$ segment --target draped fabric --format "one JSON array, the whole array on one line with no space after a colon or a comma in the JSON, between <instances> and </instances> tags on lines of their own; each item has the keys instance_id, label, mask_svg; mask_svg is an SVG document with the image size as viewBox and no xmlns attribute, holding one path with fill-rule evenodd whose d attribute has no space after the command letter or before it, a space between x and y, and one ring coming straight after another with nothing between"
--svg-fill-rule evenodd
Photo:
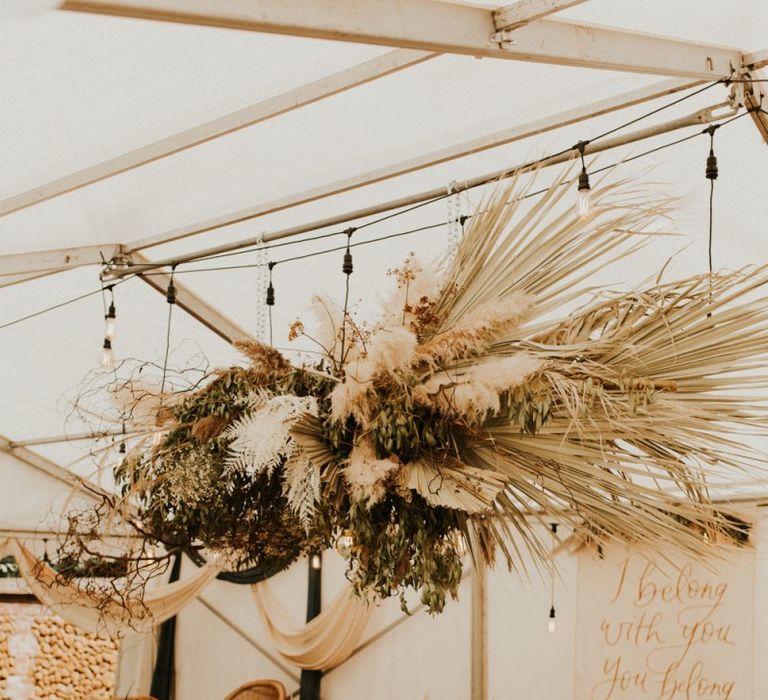
<instances>
[{"instance_id":1,"label":"draped fabric","mask_svg":"<svg viewBox=\"0 0 768 700\"><path fill-rule=\"evenodd\" d=\"M174 683L175 665L176 619L175 615L161 624L156 657L151 686L150 695L158 700L172 700ZM176 553L169 578L169 584L180 580L181 564L181 555Z\"/></svg>"},{"instance_id":2,"label":"draped fabric","mask_svg":"<svg viewBox=\"0 0 768 700\"><path fill-rule=\"evenodd\" d=\"M43 562L19 540L8 540L0 550L13 555L16 560L20 573L38 599L67 621L89 632L105 632L113 636L132 629L136 631L149 630L154 626L172 617L199 594L218 573L219 567L213 564L206 565L192 576L183 580L154 587L146 591L142 601L131 600L123 602L116 597L106 600L90 591L84 589L75 582L63 582L55 570Z\"/></svg>"},{"instance_id":3,"label":"draped fabric","mask_svg":"<svg viewBox=\"0 0 768 700\"><path fill-rule=\"evenodd\" d=\"M297 549L280 558L273 558L268 561L253 567L239 571L220 571L215 578L219 580L240 585L253 585L265 580L290 567L300 557L301 551L298 547ZM190 549L184 553L199 567L204 566L207 560L195 549Z\"/></svg>"},{"instance_id":4,"label":"draped fabric","mask_svg":"<svg viewBox=\"0 0 768 700\"><path fill-rule=\"evenodd\" d=\"M117 673L115 681L115 697L121 698L149 696L157 647L154 630L139 632L131 630L124 632L120 639Z\"/></svg>"},{"instance_id":5,"label":"draped fabric","mask_svg":"<svg viewBox=\"0 0 768 700\"><path fill-rule=\"evenodd\" d=\"M288 661L303 669L328 670L340 664L350 656L356 647L373 610L373 605L368 601L357 597L346 584L329 606L303 627L296 627L284 606L275 595L267 582L262 582L251 587L257 607L274 647Z\"/></svg>"}]
</instances>

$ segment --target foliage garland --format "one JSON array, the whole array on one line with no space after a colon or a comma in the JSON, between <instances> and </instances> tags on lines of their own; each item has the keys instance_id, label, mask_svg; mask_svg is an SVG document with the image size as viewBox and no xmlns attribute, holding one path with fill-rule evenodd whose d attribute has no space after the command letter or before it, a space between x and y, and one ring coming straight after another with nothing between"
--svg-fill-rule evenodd
<instances>
[{"instance_id":1,"label":"foliage garland","mask_svg":"<svg viewBox=\"0 0 768 700\"><path fill-rule=\"evenodd\" d=\"M582 284L597 270L639 250L653 235L644 232L667 214L669 203L650 202L647 194L621 182L595 188L595 215L587 222L561 205L566 175L526 211L518 181L492 195L473 217L455 259L443 273L421 267L413 257L392 273L397 287L375 326L357 324L350 313L321 298L313 302L321 323L310 335L302 321L294 322L289 336L317 342L324 358L316 365L293 366L277 350L252 340L239 343L250 364L216 371L205 386L180 398L162 397L153 418L160 440L137 445L115 471L124 499L138 509L137 523L144 538L172 549L203 548L224 551L235 569L272 562L288 564L303 553L335 545L348 557L348 576L357 589L385 598L415 587L430 612L442 612L447 596L457 595L465 548L476 564L492 564L500 551L509 567L525 567L526 552L548 567L549 548L538 527L554 517L588 540L616 538L675 546L697 556L732 523L714 508L707 493L707 472L759 466L762 457L743 445L737 435L766 426L766 407L748 394L767 383L762 355L768 335L768 304L756 297L768 278L765 267L694 277L626 293L597 292L585 304Z\"/></svg>"}]
</instances>

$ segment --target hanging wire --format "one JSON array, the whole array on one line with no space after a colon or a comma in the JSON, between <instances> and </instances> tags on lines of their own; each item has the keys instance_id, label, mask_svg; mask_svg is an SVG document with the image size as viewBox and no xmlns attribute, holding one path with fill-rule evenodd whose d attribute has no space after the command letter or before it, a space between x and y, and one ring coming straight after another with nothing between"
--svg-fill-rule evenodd
<instances>
[{"instance_id":1,"label":"hanging wire","mask_svg":"<svg viewBox=\"0 0 768 700\"><path fill-rule=\"evenodd\" d=\"M724 78L712 82L700 88L664 104L632 119L618 125L583 142L586 145L604 138L687 100L706 91L719 84L728 84L728 79ZM454 192L447 192L437 196L357 225L358 230L372 226L432 204L451 196ZM284 241L264 246L266 250L279 247L307 242L346 234L346 228L307 238ZM198 258L195 261L210 260L254 252L258 247L249 246L238 250L224 252ZM572 146L542 157L530 165L534 167L545 162L551 158L560 156L575 150L578 146ZM479 185L457 188L458 193ZM152 262L145 265L151 266Z\"/></svg>"},{"instance_id":2,"label":"hanging wire","mask_svg":"<svg viewBox=\"0 0 768 700\"><path fill-rule=\"evenodd\" d=\"M597 174L639 159L693 139L709 131L704 129L610 164L592 170L592 175ZM0 330L58 309L103 292L103 288L99 288L5 323L0 325ZM367 245L444 226L444 221L351 244L349 248L361 245ZM340 250L344 250L347 246L340 246L301 255L288 257L268 264L273 266L277 264L297 261L322 255ZM360 229L427 205L444 198L445 194L414 206L357 226L356 230ZM235 269L247 269L261 266L261 263L182 270L176 270L176 274L219 271ZM338 231L299 240L282 242L263 246L263 250L290 244L304 243L345 233L345 231ZM739 114L716 125L721 128L751 113L758 112L768 115L768 112L760 107L752 107ZM127 276L111 284L115 286L139 276L154 276L168 274L161 271L150 271ZM522 195L521 200L546 193L550 188L548 187ZM254 251L243 249L198 260L210 259ZM563 154L573 150L572 147L554 155ZM722 80L712 84L725 82ZM176 264L170 266L175 269ZM270 339L272 334L270 327Z\"/></svg>"},{"instance_id":3,"label":"hanging wire","mask_svg":"<svg viewBox=\"0 0 768 700\"><path fill-rule=\"evenodd\" d=\"M175 270L175 266L173 266L171 272L169 283L166 294L166 300L168 304L168 310L166 334L164 359L163 364L161 385L160 392L161 401L164 394L164 389L166 381L170 347L171 327L173 309L176 304L176 289L173 281Z\"/></svg>"},{"instance_id":4,"label":"hanging wire","mask_svg":"<svg viewBox=\"0 0 768 700\"><path fill-rule=\"evenodd\" d=\"M342 271L345 276L345 292L341 333L340 364L344 364L345 354L344 356L346 337L346 330L348 322L348 310L350 283L350 278L353 271L353 260L350 248L351 238L356 229L352 227L347 230L347 244L343 259Z\"/></svg>"},{"instance_id":5,"label":"hanging wire","mask_svg":"<svg viewBox=\"0 0 768 700\"><path fill-rule=\"evenodd\" d=\"M709 204L708 239L708 256L709 284L709 303L711 308L712 302L712 285L713 263L713 213L714 191L715 180L718 178L719 172L717 157L714 152L714 139L715 133L719 125L712 125L705 130L710 135L710 150L706 161L705 176L710 182ZM708 319L712 315L710 310L707 315Z\"/></svg>"},{"instance_id":6,"label":"hanging wire","mask_svg":"<svg viewBox=\"0 0 768 700\"><path fill-rule=\"evenodd\" d=\"M550 527L552 535L552 544L550 568L550 576L551 580L550 595L549 626L549 631L554 633L555 629L556 610L555 612L555 575L554 554L557 543L557 535L558 523L551 523Z\"/></svg>"},{"instance_id":7,"label":"hanging wire","mask_svg":"<svg viewBox=\"0 0 768 700\"><path fill-rule=\"evenodd\" d=\"M275 304L275 296L272 276L272 272L277 263L270 261L268 264L268 286L267 286L265 303L267 307L268 311L269 339L269 344L273 345L273 331L272 308Z\"/></svg>"}]
</instances>

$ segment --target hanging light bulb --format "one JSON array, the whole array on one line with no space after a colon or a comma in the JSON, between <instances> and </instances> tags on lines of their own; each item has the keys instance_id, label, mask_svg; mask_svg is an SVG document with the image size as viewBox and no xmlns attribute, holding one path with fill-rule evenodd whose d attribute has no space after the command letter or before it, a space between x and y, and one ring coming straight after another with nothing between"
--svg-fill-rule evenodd
<instances>
[{"instance_id":1,"label":"hanging light bulb","mask_svg":"<svg viewBox=\"0 0 768 700\"><path fill-rule=\"evenodd\" d=\"M105 316L106 324L106 328L105 337L109 339L110 341L114 339L115 335L116 311L114 301L112 301L108 309L107 315Z\"/></svg>"},{"instance_id":2,"label":"hanging light bulb","mask_svg":"<svg viewBox=\"0 0 768 700\"><path fill-rule=\"evenodd\" d=\"M554 633L556 628L555 599L555 572L553 567L550 572L551 578L551 589L550 593L551 601L551 605L549 613L548 626L548 633ZM558 523L550 523L550 529L552 537L552 544L551 557L553 558L556 551L557 539L557 535ZM552 558L552 562L551 566L554 567L554 563Z\"/></svg>"},{"instance_id":3,"label":"hanging light bulb","mask_svg":"<svg viewBox=\"0 0 768 700\"><path fill-rule=\"evenodd\" d=\"M593 206L589 176L584 168L579 177L578 196L577 194L578 202L577 204L579 217L583 220L587 220L593 216Z\"/></svg>"},{"instance_id":4,"label":"hanging light bulb","mask_svg":"<svg viewBox=\"0 0 768 700\"><path fill-rule=\"evenodd\" d=\"M321 560L320 555L315 553L311 557L311 568L314 570L321 570Z\"/></svg>"},{"instance_id":5,"label":"hanging light bulb","mask_svg":"<svg viewBox=\"0 0 768 700\"><path fill-rule=\"evenodd\" d=\"M114 365L114 359L111 341L107 336L104 340L101 359L101 367L107 369L111 369Z\"/></svg>"},{"instance_id":6,"label":"hanging light bulb","mask_svg":"<svg viewBox=\"0 0 768 700\"><path fill-rule=\"evenodd\" d=\"M578 214L580 219L585 220L591 218L593 211L593 206L590 183L584 160L584 150L587 142L580 141L576 147L580 154L582 168L578 182L577 205Z\"/></svg>"},{"instance_id":7,"label":"hanging light bulb","mask_svg":"<svg viewBox=\"0 0 768 700\"><path fill-rule=\"evenodd\" d=\"M335 547L337 552L344 558L350 558L355 542L353 533L349 530L346 530L337 538Z\"/></svg>"}]
</instances>

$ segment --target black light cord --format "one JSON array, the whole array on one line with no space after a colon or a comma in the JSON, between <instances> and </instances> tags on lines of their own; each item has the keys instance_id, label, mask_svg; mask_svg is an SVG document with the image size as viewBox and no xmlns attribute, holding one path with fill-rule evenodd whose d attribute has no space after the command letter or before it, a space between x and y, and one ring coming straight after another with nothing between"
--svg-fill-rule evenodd
<instances>
[{"instance_id":1,"label":"black light cord","mask_svg":"<svg viewBox=\"0 0 768 700\"><path fill-rule=\"evenodd\" d=\"M98 294L103 294L106 287L100 287L99 289L79 295L32 313L26 315L0 325L0 330L58 309L85 299ZM134 275L115 282L109 286L116 286L136 276Z\"/></svg>"},{"instance_id":2,"label":"black light cord","mask_svg":"<svg viewBox=\"0 0 768 700\"><path fill-rule=\"evenodd\" d=\"M705 129L666 143L608 165L592 170L592 174L600 173L693 139L707 132ZM0 325L0 330L66 306L99 293L103 293L103 288L98 289L72 298ZM445 224L441 222L350 244L350 247L371 244L440 227ZM264 263L250 264L181 270L176 270L176 274L186 274L200 272L209 272L236 269L251 269L260 266ZM346 245L281 259L273 264L297 261L345 249ZM264 249L285 245L309 242L345 233L346 230L320 235L315 237L264 246ZM758 112L768 115L768 111L759 107L753 107L720 123L719 127L725 126L751 113ZM136 273L114 282L112 286L116 286L136 277L145 276L165 275L165 272L148 271ZM521 200L544 194L552 188L548 187L521 195ZM443 198L442 196L414 206L412 210ZM251 251L242 250L220 255L240 254ZM356 227L360 229L375 222L369 222ZM570 148L561 153L566 153L574 149ZM396 213L387 218L392 218Z\"/></svg>"},{"instance_id":3,"label":"black light cord","mask_svg":"<svg viewBox=\"0 0 768 700\"><path fill-rule=\"evenodd\" d=\"M345 292L342 321L340 355L340 364L344 366L344 355L346 339L346 330L348 318L348 309L350 285L350 278L353 271L353 263L351 251L351 238L356 229L350 227L347 231L347 241L342 268L342 271L345 276Z\"/></svg>"},{"instance_id":4,"label":"black light cord","mask_svg":"<svg viewBox=\"0 0 768 700\"><path fill-rule=\"evenodd\" d=\"M555 573L554 554L557 542L557 535L558 523L551 523L550 526L552 540L552 544L550 570L551 585L550 596L550 607L549 614L550 624L553 625L556 617L555 606Z\"/></svg>"},{"instance_id":5,"label":"black light cord","mask_svg":"<svg viewBox=\"0 0 768 700\"><path fill-rule=\"evenodd\" d=\"M299 261L327 254L361 246L368 245L445 226L445 221L440 222L382 236L375 238L343 245L281 259L271 264L275 265ZM247 264L177 270L177 274L187 274L242 269L250 269L262 266L264 263L251 263ZM140 273L144 276L159 276L167 273L161 272Z\"/></svg>"},{"instance_id":6,"label":"black light cord","mask_svg":"<svg viewBox=\"0 0 768 700\"><path fill-rule=\"evenodd\" d=\"M167 375L167 370L170 348L170 343L172 319L172 315L173 309L176 304L176 292L173 280L175 271L175 266L173 266L171 272L168 288L166 294L166 300L168 304L168 310L166 334L164 359L162 373L160 392L161 401L164 393L164 389Z\"/></svg>"},{"instance_id":7,"label":"black light cord","mask_svg":"<svg viewBox=\"0 0 768 700\"><path fill-rule=\"evenodd\" d=\"M694 91L674 100L664 104L619 126L606 131L591 139L592 142L603 138L627 127L635 124L649 117L659 113L671 107L681 103L689 99L706 91L719 84L727 83L729 79L722 79L710 83Z\"/></svg>"},{"instance_id":8,"label":"black light cord","mask_svg":"<svg viewBox=\"0 0 768 700\"><path fill-rule=\"evenodd\" d=\"M719 79L691 92L599 134L588 140L580 142L584 146L604 138L685 101L710 89L716 85L727 83L728 79ZM338 236L346 235L346 228L311 237L240 249L198 258L196 261L211 260L251 253L260 250L269 250L283 246L292 245ZM458 192L465 191L488 183L484 182L467 187L458 187L449 193L442 194L421 202L376 218L364 223L358 224L355 228L360 229L369 227L438 202ZM538 159L532 163L532 167L543 163L552 158L566 154L578 148L578 145L566 148ZM146 265L151 266L152 262Z\"/></svg>"},{"instance_id":9,"label":"black light cord","mask_svg":"<svg viewBox=\"0 0 768 700\"><path fill-rule=\"evenodd\" d=\"M277 262L268 261L269 278L265 302L267 306L268 310L269 338L270 345L273 345L273 327L272 308L275 303L275 297L272 274L273 270Z\"/></svg>"},{"instance_id":10,"label":"black light cord","mask_svg":"<svg viewBox=\"0 0 768 700\"><path fill-rule=\"evenodd\" d=\"M704 131L710 135L710 148L706 163L705 176L710 181L708 235L708 263L709 277L708 281L709 289L709 305L712 306L712 285L713 263L713 216L714 186L719 174L718 162L714 152L714 137L719 125L712 125ZM711 311L708 311L707 318L711 317Z\"/></svg>"}]
</instances>

